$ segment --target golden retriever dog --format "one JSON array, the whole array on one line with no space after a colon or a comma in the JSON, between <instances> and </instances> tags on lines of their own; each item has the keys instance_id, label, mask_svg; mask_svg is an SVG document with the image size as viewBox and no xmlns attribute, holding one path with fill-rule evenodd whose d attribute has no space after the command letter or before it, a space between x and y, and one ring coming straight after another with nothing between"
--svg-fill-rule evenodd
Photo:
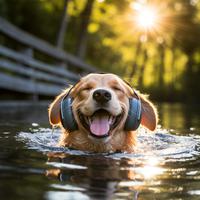
<instances>
[{"instance_id":1,"label":"golden retriever dog","mask_svg":"<svg viewBox=\"0 0 200 200\"><path fill-rule=\"evenodd\" d=\"M148 100L146 96L138 92L136 93L131 86L116 75L112 74L103 74L93 73L81 78L80 81L70 88L62 92L52 103L49 108L49 120L52 125L58 125L62 128L63 132L60 139L59 145L75 149L92 152L114 152L118 151L123 152L134 152L136 141L136 130L126 130L124 127L129 114L130 99L137 99L140 101L141 109L141 118L140 123L151 131L155 130L158 121L156 107ZM73 130L69 130L63 126L61 115L61 106L63 99L68 96L73 99L70 105L77 128Z\"/></svg>"}]
</instances>

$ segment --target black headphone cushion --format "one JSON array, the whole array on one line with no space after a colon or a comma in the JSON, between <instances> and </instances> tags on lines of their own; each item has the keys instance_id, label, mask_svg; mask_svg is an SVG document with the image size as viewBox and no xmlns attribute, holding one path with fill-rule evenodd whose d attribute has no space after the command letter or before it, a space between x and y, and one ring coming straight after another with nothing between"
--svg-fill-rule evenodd
<instances>
[{"instance_id":1,"label":"black headphone cushion","mask_svg":"<svg viewBox=\"0 0 200 200\"><path fill-rule=\"evenodd\" d=\"M61 122L64 128L70 132L72 132L78 129L78 126L75 120L72 109L72 98L67 95L68 96L65 96L61 102L61 107L60 112Z\"/></svg>"},{"instance_id":2,"label":"black headphone cushion","mask_svg":"<svg viewBox=\"0 0 200 200\"><path fill-rule=\"evenodd\" d=\"M124 130L127 131L132 131L136 130L139 126L141 122L141 103L140 99L132 98L130 99L129 100L129 109L128 116L125 123Z\"/></svg>"}]
</instances>

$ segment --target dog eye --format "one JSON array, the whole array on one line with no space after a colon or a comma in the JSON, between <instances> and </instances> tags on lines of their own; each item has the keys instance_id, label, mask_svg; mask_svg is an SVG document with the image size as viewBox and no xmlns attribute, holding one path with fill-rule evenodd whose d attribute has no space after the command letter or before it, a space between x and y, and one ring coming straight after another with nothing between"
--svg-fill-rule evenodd
<instances>
[{"instance_id":1,"label":"dog eye","mask_svg":"<svg viewBox=\"0 0 200 200\"><path fill-rule=\"evenodd\" d=\"M111 88L114 90L117 91L122 91L121 88L115 86Z\"/></svg>"},{"instance_id":2,"label":"dog eye","mask_svg":"<svg viewBox=\"0 0 200 200\"><path fill-rule=\"evenodd\" d=\"M85 87L87 88L83 88L82 91L88 91L92 89L92 87Z\"/></svg>"}]
</instances>

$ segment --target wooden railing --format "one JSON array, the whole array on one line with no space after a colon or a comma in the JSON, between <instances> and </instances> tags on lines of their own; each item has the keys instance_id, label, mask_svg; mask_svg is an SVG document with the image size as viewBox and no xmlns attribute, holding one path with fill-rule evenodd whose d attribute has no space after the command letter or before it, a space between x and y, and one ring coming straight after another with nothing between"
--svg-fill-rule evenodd
<instances>
[{"instance_id":1,"label":"wooden railing","mask_svg":"<svg viewBox=\"0 0 200 200\"><path fill-rule=\"evenodd\" d=\"M88 73L97 71L97 69L85 63L78 58L57 48L52 45L25 32L14 26L4 19L0 17L0 88L12 91L22 92L23 93L32 94L34 99L37 99L39 95L49 96L53 96L58 94L59 92L70 84L72 84L78 80L81 76ZM13 41L9 44L10 39ZM13 42L17 44L13 46Z\"/></svg>"}]
</instances>

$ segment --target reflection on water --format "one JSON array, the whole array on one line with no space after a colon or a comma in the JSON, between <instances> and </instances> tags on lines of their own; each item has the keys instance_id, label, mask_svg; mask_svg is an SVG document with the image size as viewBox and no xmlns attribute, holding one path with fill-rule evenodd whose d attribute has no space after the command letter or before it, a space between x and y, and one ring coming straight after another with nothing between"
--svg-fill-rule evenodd
<instances>
[{"instance_id":1,"label":"reflection on water","mask_svg":"<svg viewBox=\"0 0 200 200\"><path fill-rule=\"evenodd\" d=\"M173 135L167 130L158 129L155 134L149 134L145 129L141 128L138 133L138 144L135 153L131 154L120 153L108 154L97 154L75 150L71 150L66 148L61 148L57 146L57 142L61 133L59 129L55 130L53 135L50 129L36 127L32 127L30 132L22 132L17 136L17 140L23 141L28 148L41 152L45 152L47 156L47 160L46 164L48 168L44 174L51 179L57 180L61 183L53 184L52 188L63 191L54 193L52 191L46 195L46 198L51 199L56 196L62 199L67 198L100 199L107 199L128 198L137 199L142 195L144 191L149 192L155 192L162 197L162 189L163 179L169 180L173 178L174 174L178 174L180 172L196 176L197 175L190 171L188 172L186 166L182 167L183 164L196 162L200 154L199 150L200 140L199 136L179 136ZM164 185L168 189L174 192L174 188ZM175 164L176 168L170 168ZM177 175L176 180L181 175ZM178 165L182 166L177 168Z\"/></svg>"},{"instance_id":2,"label":"reflection on water","mask_svg":"<svg viewBox=\"0 0 200 200\"><path fill-rule=\"evenodd\" d=\"M168 129L182 130L192 129L194 132L196 128L198 129L200 125L200 118L199 120L200 112L200 105L193 105L189 104L185 105L179 104L162 104L158 106L159 112L160 121L163 127L167 128Z\"/></svg>"},{"instance_id":3,"label":"reflection on water","mask_svg":"<svg viewBox=\"0 0 200 200\"><path fill-rule=\"evenodd\" d=\"M200 128L199 111L196 107L192 108L181 105L161 105L158 107L161 113L160 122L165 129L161 128L154 134L146 133L145 129L140 129L138 136L138 144L136 152L132 154L117 153L113 154L95 154L57 147L57 141L59 137L60 131L56 129L52 136L51 129L46 128L48 127L46 112L47 106L27 106L24 110L23 107L13 109L9 107L0 109L0 128L1 132L0 137L1 142L0 151L0 192L1 199L45 199L49 200L84 199L125 199L138 200L143 199L147 200L158 199L200 199L200 193L199 187L200 183L200 156L199 143Z\"/></svg>"}]
</instances>

